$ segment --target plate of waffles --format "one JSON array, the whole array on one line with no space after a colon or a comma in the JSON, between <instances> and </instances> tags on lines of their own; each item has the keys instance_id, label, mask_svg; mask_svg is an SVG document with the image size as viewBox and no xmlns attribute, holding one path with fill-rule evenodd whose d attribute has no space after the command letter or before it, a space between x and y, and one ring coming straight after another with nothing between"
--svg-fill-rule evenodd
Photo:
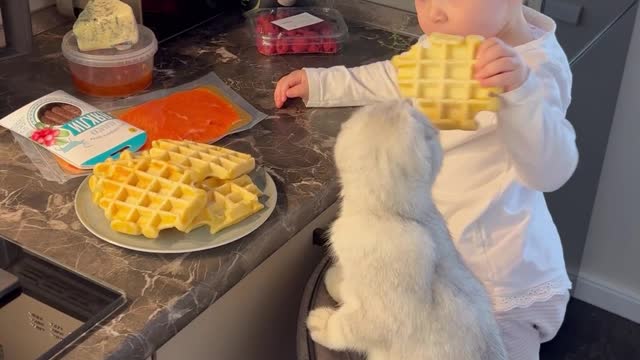
<instances>
[{"instance_id":1,"label":"plate of waffles","mask_svg":"<svg viewBox=\"0 0 640 360\"><path fill-rule=\"evenodd\" d=\"M154 253L181 253L211 249L239 240L259 228L270 217L277 203L277 189L271 176L261 167L256 168L254 159L250 155L215 146L185 141L159 140L154 142L149 150L139 153L123 152L118 160L109 160L95 166L93 174L83 181L76 193L75 202L76 213L81 223L97 237L112 244L132 250Z\"/></svg>"}]
</instances>

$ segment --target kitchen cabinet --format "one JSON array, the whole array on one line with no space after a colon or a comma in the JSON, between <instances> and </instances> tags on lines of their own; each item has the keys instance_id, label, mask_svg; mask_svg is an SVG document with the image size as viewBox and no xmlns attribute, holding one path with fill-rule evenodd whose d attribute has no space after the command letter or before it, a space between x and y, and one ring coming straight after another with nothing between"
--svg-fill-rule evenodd
<instances>
[{"instance_id":1,"label":"kitchen cabinet","mask_svg":"<svg viewBox=\"0 0 640 360\"><path fill-rule=\"evenodd\" d=\"M297 316L303 291L310 275L324 254L324 248L312 244L313 229L325 227L335 218L338 206L334 204L326 210L291 239L281 248L213 304L198 317L156 352L155 360L252 359L295 359L295 350Z\"/></svg>"},{"instance_id":2,"label":"kitchen cabinet","mask_svg":"<svg viewBox=\"0 0 640 360\"><path fill-rule=\"evenodd\" d=\"M579 24L574 24L558 21L557 36L572 63L572 68L574 79L571 105L566 116L576 130L580 160L576 171L572 178L563 188L546 196L549 207L561 235L568 269L573 276L578 273L605 154L617 102L618 94L625 65L629 43L636 15L637 1L619 0L602 1L598 0L585 0L579 3L584 6ZM556 1L561 0L547 0L547 4Z\"/></svg>"},{"instance_id":3,"label":"kitchen cabinet","mask_svg":"<svg viewBox=\"0 0 640 360\"><path fill-rule=\"evenodd\" d=\"M638 0L546 0L543 12L555 19L558 25L557 36L560 42L570 59L577 57L583 52L588 52L590 47L601 44L603 39L602 36L611 29L612 26L619 23L619 20L628 13L629 10ZM581 8L580 14L575 23L564 21L557 17L561 15L566 15L567 11L575 11L579 8ZM628 43L629 36L631 32L632 28L625 28L625 33L627 33L627 39L624 43Z\"/></svg>"}]
</instances>

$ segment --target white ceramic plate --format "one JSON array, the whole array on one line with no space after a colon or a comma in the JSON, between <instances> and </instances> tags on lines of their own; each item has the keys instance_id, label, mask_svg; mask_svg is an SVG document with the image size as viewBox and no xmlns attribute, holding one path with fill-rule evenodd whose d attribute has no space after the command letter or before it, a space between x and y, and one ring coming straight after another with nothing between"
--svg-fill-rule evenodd
<instances>
[{"instance_id":1,"label":"white ceramic plate","mask_svg":"<svg viewBox=\"0 0 640 360\"><path fill-rule=\"evenodd\" d=\"M93 203L87 177L78 188L75 199L76 214L83 225L92 233L99 238L112 244L128 249L153 253L180 253L204 250L221 246L237 240L251 233L263 224L269 217L275 208L277 200L277 191L273 180L268 173L255 171L251 175L256 185L265 194L261 199L265 207L259 212L239 223L223 230L214 235L210 234L208 226L203 226L189 233L184 233L174 229L162 230L157 239L148 239L141 235L137 236L122 234L111 229L109 220L105 216L103 210Z\"/></svg>"}]
</instances>

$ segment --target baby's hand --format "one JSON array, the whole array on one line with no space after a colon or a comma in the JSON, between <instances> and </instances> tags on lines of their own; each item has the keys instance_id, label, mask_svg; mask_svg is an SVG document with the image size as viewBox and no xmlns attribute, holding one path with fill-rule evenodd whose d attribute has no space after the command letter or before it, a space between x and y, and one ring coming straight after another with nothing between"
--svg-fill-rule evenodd
<instances>
[{"instance_id":1,"label":"baby's hand","mask_svg":"<svg viewBox=\"0 0 640 360\"><path fill-rule=\"evenodd\" d=\"M502 88L507 92L518 88L524 83L528 76L529 69L520 56L514 49L497 38L491 38L484 41L479 47L475 67L475 79L479 81L480 85L486 87L497 87Z\"/></svg>"},{"instance_id":2,"label":"baby's hand","mask_svg":"<svg viewBox=\"0 0 640 360\"><path fill-rule=\"evenodd\" d=\"M274 100L277 108L281 108L288 98L293 98L299 97L306 101L308 99L309 91L308 79L305 70L296 70L278 80L274 94Z\"/></svg>"}]
</instances>

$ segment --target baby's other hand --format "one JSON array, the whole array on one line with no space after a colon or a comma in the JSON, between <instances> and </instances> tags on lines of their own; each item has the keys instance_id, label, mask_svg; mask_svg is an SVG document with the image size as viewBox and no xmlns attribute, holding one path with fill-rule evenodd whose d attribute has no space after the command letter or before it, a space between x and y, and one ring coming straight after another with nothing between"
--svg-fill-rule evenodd
<instances>
[{"instance_id":1,"label":"baby's other hand","mask_svg":"<svg viewBox=\"0 0 640 360\"><path fill-rule=\"evenodd\" d=\"M508 45L498 38L491 38L484 41L478 49L477 58L475 66L475 79L479 81L480 85L484 87L497 87L502 88L507 92L519 88L525 81L529 74L529 69L515 49Z\"/></svg>"},{"instance_id":2,"label":"baby's other hand","mask_svg":"<svg viewBox=\"0 0 640 360\"><path fill-rule=\"evenodd\" d=\"M281 108L288 98L292 98L301 97L305 102L308 100L309 90L308 79L305 70L296 70L278 80L274 94L274 100L277 108Z\"/></svg>"}]
</instances>

